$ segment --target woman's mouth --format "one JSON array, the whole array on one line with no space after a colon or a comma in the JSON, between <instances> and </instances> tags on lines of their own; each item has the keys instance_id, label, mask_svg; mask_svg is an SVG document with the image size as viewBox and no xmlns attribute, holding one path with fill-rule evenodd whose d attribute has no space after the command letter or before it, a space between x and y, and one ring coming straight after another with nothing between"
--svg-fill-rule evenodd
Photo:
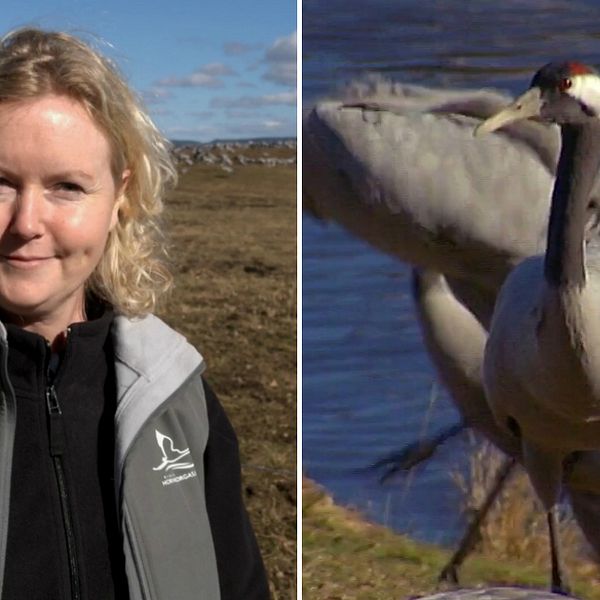
<instances>
[{"instance_id":1,"label":"woman's mouth","mask_svg":"<svg viewBox=\"0 0 600 600\"><path fill-rule=\"evenodd\" d=\"M51 256L26 256L15 254L11 254L7 255L1 255L1 261L13 267L23 269L35 268L35 267L39 266L52 258Z\"/></svg>"}]
</instances>

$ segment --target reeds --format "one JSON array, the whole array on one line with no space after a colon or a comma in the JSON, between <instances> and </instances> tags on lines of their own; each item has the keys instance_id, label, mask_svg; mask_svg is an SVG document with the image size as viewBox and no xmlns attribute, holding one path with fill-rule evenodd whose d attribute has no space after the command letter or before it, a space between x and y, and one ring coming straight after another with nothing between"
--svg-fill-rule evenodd
<instances>
[{"instance_id":1,"label":"reeds","mask_svg":"<svg viewBox=\"0 0 600 600\"><path fill-rule=\"evenodd\" d=\"M526 473L521 467L517 467L507 482L480 528L480 537L476 550L482 554L502 560L522 560L541 567L550 565L548 532L546 517L541 505L535 496ZM457 472L452 476L464 495L464 510L468 518L482 503L505 459L504 455L487 442L475 442L466 474ZM585 539L570 511L569 504L565 503L561 506L560 533L564 556L569 573L600 581L600 563Z\"/></svg>"}]
</instances>

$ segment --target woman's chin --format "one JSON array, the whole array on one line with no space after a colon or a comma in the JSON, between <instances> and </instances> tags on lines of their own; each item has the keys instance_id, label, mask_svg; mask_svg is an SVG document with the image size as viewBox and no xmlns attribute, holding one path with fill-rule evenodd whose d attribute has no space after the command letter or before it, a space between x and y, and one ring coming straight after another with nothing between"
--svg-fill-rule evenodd
<instances>
[{"instance_id":1,"label":"woman's chin","mask_svg":"<svg viewBox=\"0 0 600 600\"><path fill-rule=\"evenodd\" d=\"M42 321L65 321L67 325L74 322L83 320L83 294L78 298L69 298L59 301L51 302L48 298L37 295L5 296L0 293L0 315L5 322L20 324Z\"/></svg>"}]
</instances>

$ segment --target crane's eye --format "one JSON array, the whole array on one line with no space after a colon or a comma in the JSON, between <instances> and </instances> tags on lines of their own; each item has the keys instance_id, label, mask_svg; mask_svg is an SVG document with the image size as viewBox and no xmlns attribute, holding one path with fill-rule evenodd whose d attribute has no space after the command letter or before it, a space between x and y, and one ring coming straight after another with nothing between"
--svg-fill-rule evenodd
<instances>
[{"instance_id":1,"label":"crane's eye","mask_svg":"<svg viewBox=\"0 0 600 600\"><path fill-rule=\"evenodd\" d=\"M563 78L560 82L558 86L558 87L561 92L565 92L567 90L572 87L572 80L569 78Z\"/></svg>"}]
</instances>

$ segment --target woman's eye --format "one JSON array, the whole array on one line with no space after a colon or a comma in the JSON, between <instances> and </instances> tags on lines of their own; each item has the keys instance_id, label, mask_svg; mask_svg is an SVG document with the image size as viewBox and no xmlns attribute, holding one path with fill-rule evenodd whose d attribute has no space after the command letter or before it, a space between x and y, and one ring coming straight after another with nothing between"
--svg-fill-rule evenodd
<instances>
[{"instance_id":1,"label":"woman's eye","mask_svg":"<svg viewBox=\"0 0 600 600\"><path fill-rule=\"evenodd\" d=\"M76 199L86 192L81 185L71 182L61 182L52 187L52 194L58 197L63 197L69 199Z\"/></svg>"},{"instance_id":2,"label":"woman's eye","mask_svg":"<svg viewBox=\"0 0 600 600\"><path fill-rule=\"evenodd\" d=\"M11 196L16 193L16 189L15 185L8 180L0 176L0 196L3 198L10 195Z\"/></svg>"},{"instance_id":3,"label":"woman's eye","mask_svg":"<svg viewBox=\"0 0 600 600\"><path fill-rule=\"evenodd\" d=\"M57 186L61 189L63 189L67 191L75 191L79 192L79 191L83 192L83 188L79 185L75 183L69 182L62 182Z\"/></svg>"}]
</instances>

